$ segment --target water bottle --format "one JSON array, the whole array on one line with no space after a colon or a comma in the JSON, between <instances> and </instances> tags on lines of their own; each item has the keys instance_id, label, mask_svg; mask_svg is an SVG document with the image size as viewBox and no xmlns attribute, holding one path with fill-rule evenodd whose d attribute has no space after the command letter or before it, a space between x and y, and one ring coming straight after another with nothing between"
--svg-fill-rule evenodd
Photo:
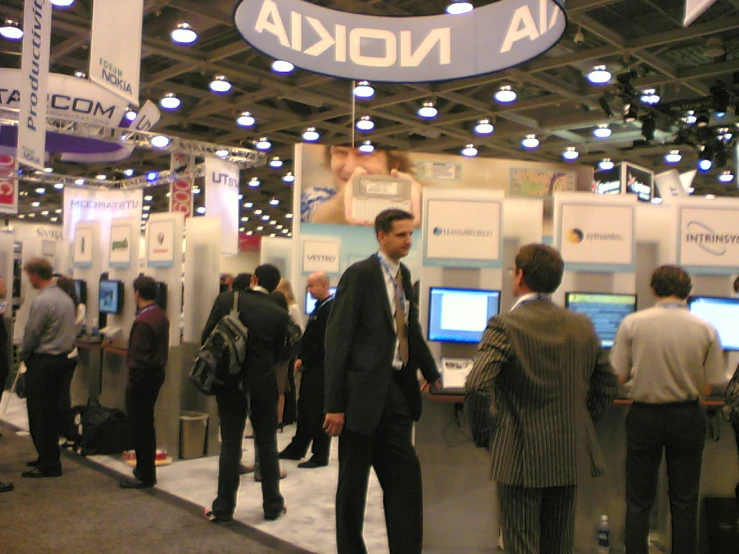
<instances>
[{"instance_id":1,"label":"water bottle","mask_svg":"<svg viewBox=\"0 0 739 554\"><path fill-rule=\"evenodd\" d=\"M91 336L96 337L99 335L98 323L98 319L96 317L93 321L91 332Z\"/></svg>"},{"instance_id":2,"label":"water bottle","mask_svg":"<svg viewBox=\"0 0 739 554\"><path fill-rule=\"evenodd\" d=\"M610 554L610 527L609 520L607 515L601 515L601 521L598 526L598 554Z\"/></svg>"}]
</instances>

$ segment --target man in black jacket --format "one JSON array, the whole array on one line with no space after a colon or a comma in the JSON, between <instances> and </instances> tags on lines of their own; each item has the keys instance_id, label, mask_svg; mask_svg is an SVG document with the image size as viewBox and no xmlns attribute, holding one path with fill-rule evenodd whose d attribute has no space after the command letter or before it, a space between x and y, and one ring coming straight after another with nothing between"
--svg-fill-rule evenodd
<instances>
[{"instance_id":1,"label":"man in black jacket","mask_svg":"<svg viewBox=\"0 0 739 554\"><path fill-rule=\"evenodd\" d=\"M315 272L308 277L307 289L316 301L315 307L309 318L301 343L299 356L295 363L295 370L302 372L298 410L297 431L291 442L278 456L282 459L300 460L305 456L309 445L312 441L312 455L310 459L297 465L301 468L314 468L328 465L331 437L324 432L322 427L324 410L324 343L327 323L333 299L330 293L328 276L322 272Z\"/></svg>"},{"instance_id":2,"label":"man in black jacket","mask_svg":"<svg viewBox=\"0 0 739 554\"><path fill-rule=\"evenodd\" d=\"M257 267L252 278L251 289L239 291L239 303L240 319L249 330L247 358L244 367L244 382L248 397L236 388L222 388L216 391L222 440L219 462L218 494L211 507L205 510L205 518L220 524L232 524L238 487L241 452L247 409L250 408L256 443L258 447L261 470L264 518L268 520L275 520L286 511L284 499L280 493L279 484L279 466L276 435L277 425L277 385L274 367L285 341L289 315L268 296L280 281L280 272L274 265L265 264ZM231 311L235 292L224 292L217 297L202 334L201 341L205 342L219 321Z\"/></svg>"}]
</instances>

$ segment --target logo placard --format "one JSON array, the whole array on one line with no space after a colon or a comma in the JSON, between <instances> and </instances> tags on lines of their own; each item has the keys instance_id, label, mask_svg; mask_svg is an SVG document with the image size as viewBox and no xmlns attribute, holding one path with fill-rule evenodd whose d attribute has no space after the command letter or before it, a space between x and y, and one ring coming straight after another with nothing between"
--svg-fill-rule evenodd
<instances>
[{"instance_id":1,"label":"logo placard","mask_svg":"<svg viewBox=\"0 0 739 554\"><path fill-rule=\"evenodd\" d=\"M563 204L561 208L561 215L559 223L559 240L562 256L565 262L574 264L609 265L631 265L633 261L633 240L634 210L632 206L622 206L578 204Z\"/></svg>"},{"instance_id":2,"label":"logo placard","mask_svg":"<svg viewBox=\"0 0 739 554\"><path fill-rule=\"evenodd\" d=\"M739 254L739 210L727 208L694 208L682 207L680 211L679 224L680 233L678 250L679 256L678 263L689 266L730 267L736 267Z\"/></svg>"},{"instance_id":3,"label":"logo placard","mask_svg":"<svg viewBox=\"0 0 739 554\"><path fill-rule=\"evenodd\" d=\"M339 273L340 267L340 252L341 246L339 242L331 241L310 241L306 240L303 244L303 272L308 273L322 271L328 274L334 274Z\"/></svg>"},{"instance_id":4,"label":"logo placard","mask_svg":"<svg viewBox=\"0 0 739 554\"><path fill-rule=\"evenodd\" d=\"M451 260L473 260L489 262L498 262L500 257L500 247L501 203L497 201L479 200L475 201L435 200L429 199L428 210L424 224L426 228L425 264L434 265L432 260L442 260L446 263ZM459 214L465 214L462 219Z\"/></svg>"}]
</instances>

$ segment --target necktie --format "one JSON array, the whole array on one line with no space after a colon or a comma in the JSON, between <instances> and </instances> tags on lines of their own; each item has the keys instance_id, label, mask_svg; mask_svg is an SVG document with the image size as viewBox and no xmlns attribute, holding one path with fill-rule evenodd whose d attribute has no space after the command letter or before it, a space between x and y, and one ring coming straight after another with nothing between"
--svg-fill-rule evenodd
<instances>
[{"instance_id":1,"label":"necktie","mask_svg":"<svg viewBox=\"0 0 739 554\"><path fill-rule=\"evenodd\" d=\"M404 300L401 296L403 290L403 285L402 272L399 270L396 275L395 300L395 316L398 340L399 342L399 355L400 359L405 366L408 362L409 356L409 349L405 316L405 311Z\"/></svg>"}]
</instances>

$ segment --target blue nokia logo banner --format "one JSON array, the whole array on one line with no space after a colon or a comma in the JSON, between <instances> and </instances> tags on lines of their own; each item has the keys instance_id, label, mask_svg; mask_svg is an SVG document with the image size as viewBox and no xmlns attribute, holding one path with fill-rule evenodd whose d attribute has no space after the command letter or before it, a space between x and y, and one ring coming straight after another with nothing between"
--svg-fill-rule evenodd
<instances>
[{"instance_id":1,"label":"blue nokia logo banner","mask_svg":"<svg viewBox=\"0 0 739 554\"><path fill-rule=\"evenodd\" d=\"M241 0L234 13L235 24L244 39L257 49L274 58L288 61L303 69L344 78L391 82L428 82L456 79L494 72L523 63L544 53L559 41L566 27L564 0L504 0L477 8L469 14L458 16L443 15L416 17L378 17L327 9L302 0Z\"/></svg>"}]
</instances>

